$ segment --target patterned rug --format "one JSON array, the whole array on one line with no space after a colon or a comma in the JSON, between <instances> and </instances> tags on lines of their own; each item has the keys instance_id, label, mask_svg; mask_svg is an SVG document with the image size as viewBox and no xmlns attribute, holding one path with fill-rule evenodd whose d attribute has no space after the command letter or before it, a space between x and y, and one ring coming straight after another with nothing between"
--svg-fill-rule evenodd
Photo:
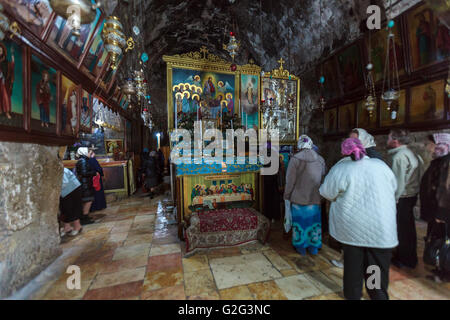
<instances>
[{"instance_id":1,"label":"patterned rug","mask_svg":"<svg viewBox=\"0 0 450 320\"><path fill-rule=\"evenodd\" d=\"M265 243L269 235L270 227L270 223L268 219L257 211L252 208L233 208L199 212L194 212L190 218L190 225L186 230L185 234L186 246L186 253L192 253L195 249L206 248L213 248L228 247L242 244L257 240Z\"/></svg>"}]
</instances>

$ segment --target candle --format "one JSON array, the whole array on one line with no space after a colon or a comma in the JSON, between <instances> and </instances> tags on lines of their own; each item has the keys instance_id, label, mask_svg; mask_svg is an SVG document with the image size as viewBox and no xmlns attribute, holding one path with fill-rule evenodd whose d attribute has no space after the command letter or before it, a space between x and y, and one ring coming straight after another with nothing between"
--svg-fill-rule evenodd
<instances>
[{"instance_id":1,"label":"candle","mask_svg":"<svg viewBox=\"0 0 450 320\"><path fill-rule=\"evenodd\" d=\"M223 129L223 125L221 124L223 124L222 119L223 113L222 106L220 106L220 124Z\"/></svg>"},{"instance_id":2,"label":"candle","mask_svg":"<svg viewBox=\"0 0 450 320\"><path fill-rule=\"evenodd\" d=\"M202 133L203 135L202 128L202 120L200 123L200 141L203 149L203 140Z\"/></svg>"},{"instance_id":3,"label":"candle","mask_svg":"<svg viewBox=\"0 0 450 320\"><path fill-rule=\"evenodd\" d=\"M177 130L177 110L175 110L175 127Z\"/></svg>"},{"instance_id":4,"label":"candle","mask_svg":"<svg viewBox=\"0 0 450 320\"><path fill-rule=\"evenodd\" d=\"M233 120L231 120L231 129L233 129Z\"/></svg>"},{"instance_id":5,"label":"candle","mask_svg":"<svg viewBox=\"0 0 450 320\"><path fill-rule=\"evenodd\" d=\"M245 115L246 117L245 125L247 131L248 129L248 114Z\"/></svg>"}]
</instances>

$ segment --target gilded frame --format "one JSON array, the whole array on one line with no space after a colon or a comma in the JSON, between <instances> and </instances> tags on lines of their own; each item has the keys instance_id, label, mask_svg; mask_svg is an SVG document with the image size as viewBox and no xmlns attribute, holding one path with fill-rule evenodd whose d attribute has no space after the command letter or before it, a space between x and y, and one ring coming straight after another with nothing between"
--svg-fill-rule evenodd
<instances>
[{"instance_id":1,"label":"gilded frame","mask_svg":"<svg viewBox=\"0 0 450 320\"><path fill-rule=\"evenodd\" d=\"M243 68L246 66L238 67L235 71L231 71L230 68L231 63L213 54L209 53L208 49L204 46L202 46L199 51L170 56L164 55L162 60L167 63L167 101L168 123L168 129L170 133L174 128L174 106L172 89L173 73L173 68L177 68L184 69L211 72L216 72L230 75L234 75L235 83L235 91L236 103L240 97L240 70L250 70L249 67ZM260 67L254 66L257 67L260 71ZM237 109L235 107L235 114Z\"/></svg>"},{"instance_id":2,"label":"gilded frame","mask_svg":"<svg viewBox=\"0 0 450 320\"><path fill-rule=\"evenodd\" d=\"M276 79L296 81L297 83L297 104L296 120L295 129L296 127L295 141L281 141L278 143L285 145L296 145L299 137L300 127L299 129L300 123L300 78L294 75L290 74L289 70L284 69L283 64L285 63L282 58L277 61L280 65L279 69L275 69L270 72L266 72L262 78L260 82L260 94L262 94L263 86L264 79L271 79L275 78ZM260 121L261 128L263 128L263 121L261 113L260 114L259 122Z\"/></svg>"}]
</instances>

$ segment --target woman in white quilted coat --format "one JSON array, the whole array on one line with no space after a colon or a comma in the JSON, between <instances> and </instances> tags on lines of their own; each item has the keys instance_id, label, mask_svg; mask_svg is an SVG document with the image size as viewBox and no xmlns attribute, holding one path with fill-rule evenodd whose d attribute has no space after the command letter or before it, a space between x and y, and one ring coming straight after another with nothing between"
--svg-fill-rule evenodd
<instances>
[{"instance_id":1,"label":"woman in white quilted coat","mask_svg":"<svg viewBox=\"0 0 450 320\"><path fill-rule=\"evenodd\" d=\"M331 202L329 221L330 235L344 245L344 296L348 299L361 299L363 280L371 299L389 299L388 293L389 269L392 249L398 245L396 219L396 204L395 193L397 185L395 177L390 168L381 160L367 157L366 152L360 140L353 138L348 138L342 143L341 148L342 154L346 156L331 169L320 188L320 194Z\"/></svg>"}]
</instances>

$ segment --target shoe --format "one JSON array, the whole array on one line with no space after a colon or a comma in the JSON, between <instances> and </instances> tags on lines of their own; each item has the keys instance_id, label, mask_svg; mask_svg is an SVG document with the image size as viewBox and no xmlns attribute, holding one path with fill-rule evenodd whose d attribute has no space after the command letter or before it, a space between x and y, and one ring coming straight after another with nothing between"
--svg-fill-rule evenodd
<instances>
[{"instance_id":1,"label":"shoe","mask_svg":"<svg viewBox=\"0 0 450 320\"><path fill-rule=\"evenodd\" d=\"M72 231L68 233L68 235L73 236L75 236L81 233L83 229L83 228L78 229L80 230L72 230Z\"/></svg>"},{"instance_id":2,"label":"shoe","mask_svg":"<svg viewBox=\"0 0 450 320\"><path fill-rule=\"evenodd\" d=\"M338 260L331 260L331 263L336 267L342 269L344 268L344 266L342 262Z\"/></svg>"},{"instance_id":3,"label":"shoe","mask_svg":"<svg viewBox=\"0 0 450 320\"><path fill-rule=\"evenodd\" d=\"M88 217L89 218L80 219L80 224L83 225L87 225L95 223L95 221Z\"/></svg>"},{"instance_id":4,"label":"shoe","mask_svg":"<svg viewBox=\"0 0 450 320\"><path fill-rule=\"evenodd\" d=\"M73 230L68 231L66 232L63 227L62 229L61 227L60 232L60 236L63 237L73 231Z\"/></svg>"}]
</instances>

